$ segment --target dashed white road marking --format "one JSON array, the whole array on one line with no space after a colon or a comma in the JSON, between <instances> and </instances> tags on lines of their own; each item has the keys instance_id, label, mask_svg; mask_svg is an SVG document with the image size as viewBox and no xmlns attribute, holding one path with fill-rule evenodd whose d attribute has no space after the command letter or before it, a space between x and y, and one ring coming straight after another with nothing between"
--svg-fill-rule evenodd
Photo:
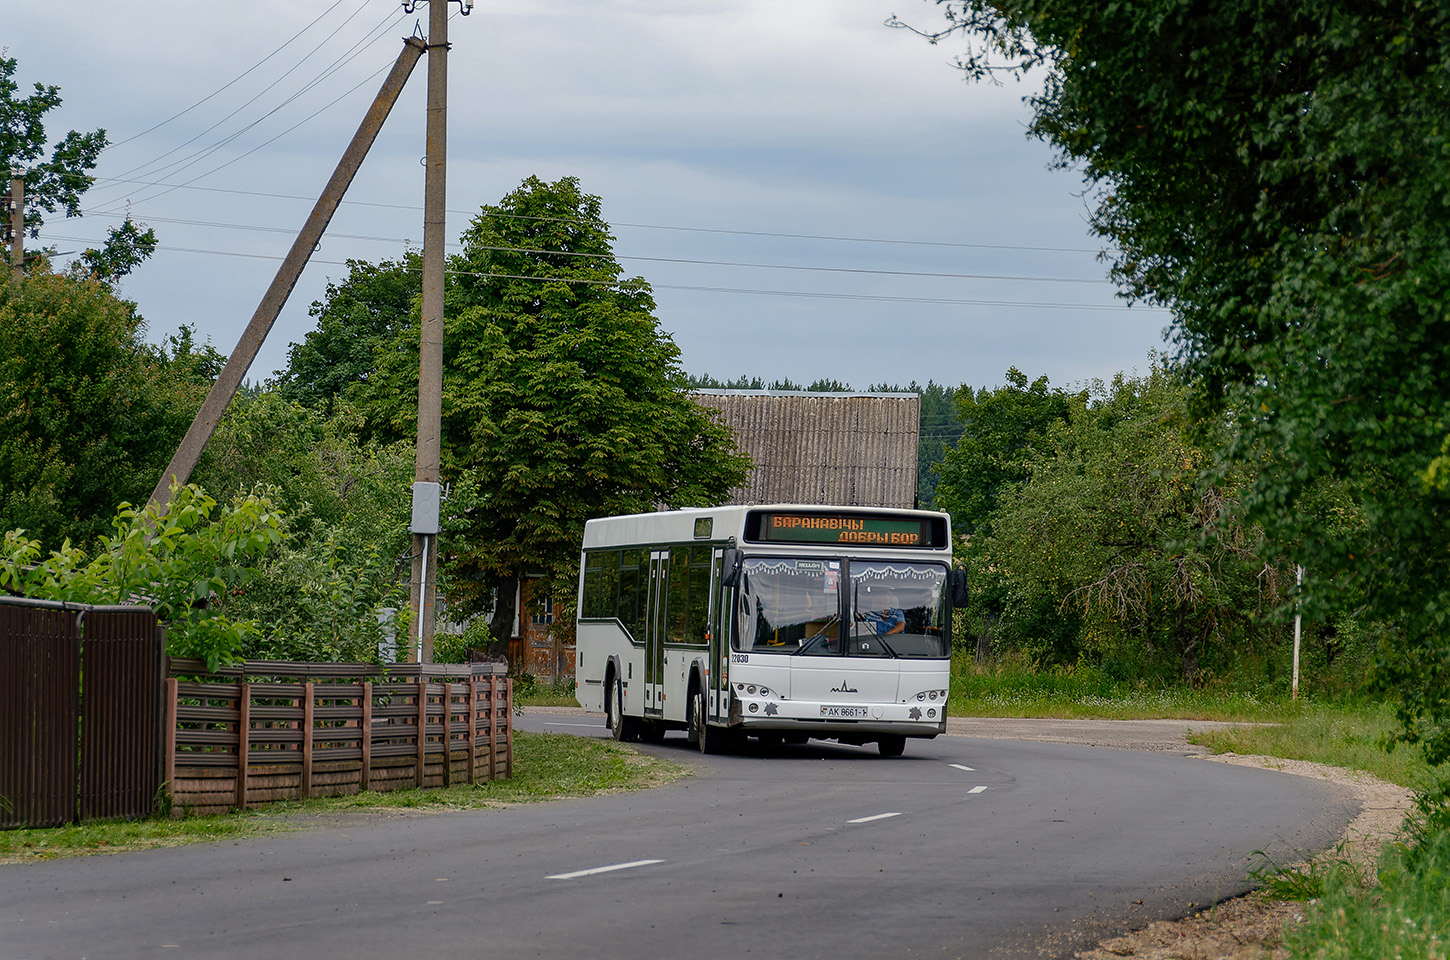
<instances>
[{"instance_id":1,"label":"dashed white road marking","mask_svg":"<svg viewBox=\"0 0 1450 960\"><path fill-rule=\"evenodd\" d=\"M846 823L858 824L900 816L901 812L891 812L850 820Z\"/></svg>"},{"instance_id":2,"label":"dashed white road marking","mask_svg":"<svg viewBox=\"0 0 1450 960\"><path fill-rule=\"evenodd\" d=\"M964 771L971 772L975 772L974 768L960 764L951 763L953 764L947 764L951 767Z\"/></svg>"},{"instance_id":3,"label":"dashed white road marking","mask_svg":"<svg viewBox=\"0 0 1450 960\"><path fill-rule=\"evenodd\" d=\"M607 729L602 723L587 723L549 722L546 726L553 727L561 726L570 727L581 727Z\"/></svg>"},{"instance_id":4,"label":"dashed white road marking","mask_svg":"<svg viewBox=\"0 0 1450 960\"><path fill-rule=\"evenodd\" d=\"M665 862L659 859L644 860L587 869L548 876L544 879L570 879L655 864Z\"/></svg>"},{"instance_id":5,"label":"dashed white road marking","mask_svg":"<svg viewBox=\"0 0 1450 960\"><path fill-rule=\"evenodd\" d=\"M980 785L972 788L967 792L970 794L978 794L986 791L988 787L984 785Z\"/></svg>"}]
</instances>

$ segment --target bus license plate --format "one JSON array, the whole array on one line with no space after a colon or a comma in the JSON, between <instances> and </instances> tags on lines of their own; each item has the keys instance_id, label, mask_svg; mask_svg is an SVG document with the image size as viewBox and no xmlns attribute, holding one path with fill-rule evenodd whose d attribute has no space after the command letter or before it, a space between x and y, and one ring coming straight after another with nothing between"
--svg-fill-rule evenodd
<instances>
[{"instance_id":1,"label":"bus license plate","mask_svg":"<svg viewBox=\"0 0 1450 960\"><path fill-rule=\"evenodd\" d=\"M820 710L820 716L824 718L857 719L865 719L868 715L868 709L863 706L837 706L821 705Z\"/></svg>"}]
</instances>

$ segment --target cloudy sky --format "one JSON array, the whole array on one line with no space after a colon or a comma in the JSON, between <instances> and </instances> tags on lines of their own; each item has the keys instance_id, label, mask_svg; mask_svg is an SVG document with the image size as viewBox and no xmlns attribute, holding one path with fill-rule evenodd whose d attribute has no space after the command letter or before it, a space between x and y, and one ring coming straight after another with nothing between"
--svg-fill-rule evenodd
<instances>
[{"instance_id":1,"label":"cloudy sky","mask_svg":"<svg viewBox=\"0 0 1450 960\"><path fill-rule=\"evenodd\" d=\"M1065 385L1145 366L1169 318L1162 311L1123 307L1104 277L1077 173L1052 170L1049 148L1025 137L1024 84L971 85L951 67L952 49L882 25L890 15L934 27L940 14L925 0L480 0L467 18L450 3L448 237L455 241L479 205L495 202L525 178L574 176L601 198L624 268L654 285L660 319L694 374L840 380L860 389L883 383L999 384L1010 365ZM65 103L45 119L52 141L71 129L105 128L113 145L102 156L83 219L50 219L42 241L66 253L98 242L126 213L156 229L162 249L121 287L146 316L153 341L187 323L229 354L409 32L426 28L427 6L410 15L394 0L253 0L238 2L71 0L65 3L6 3L0 34L24 93L36 82L60 86ZM421 241L426 63L421 62L248 376L259 381L286 364L287 346L312 329L308 308L350 259L390 260Z\"/></svg>"}]
</instances>

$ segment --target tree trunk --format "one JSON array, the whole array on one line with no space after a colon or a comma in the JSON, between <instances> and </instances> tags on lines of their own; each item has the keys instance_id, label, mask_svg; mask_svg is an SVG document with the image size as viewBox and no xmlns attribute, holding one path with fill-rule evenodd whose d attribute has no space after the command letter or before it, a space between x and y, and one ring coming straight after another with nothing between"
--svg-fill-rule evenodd
<instances>
[{"instance_id":1,"label":"tree trunk","mask_svg":"<svg viewBox=\"0 0 1450 960\"><path fill-rule=\"evenodd\" d=\"M490 654L507 656L508 649L515 618L518 587L518 576L497 577L494 584L495 598L493 614L489 623L490 632L494 639L495 650L490 650Z\"/></svg>"}]
</instances>

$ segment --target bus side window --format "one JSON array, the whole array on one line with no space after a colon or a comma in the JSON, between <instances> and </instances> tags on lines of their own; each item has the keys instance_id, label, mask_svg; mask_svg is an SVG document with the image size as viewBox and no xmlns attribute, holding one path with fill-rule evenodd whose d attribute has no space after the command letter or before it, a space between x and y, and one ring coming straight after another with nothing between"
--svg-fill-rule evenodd
<instances>
[{"instance_id":1,"label":"bus side window","mask_svg":"<svg viewBox=\"0 0 1450 960\"><path fill-rule=\"evenodd\" d=\"M685 641L687 637L689 570L689 557L690 551L688 547L677 547L670 550L667 603L667 620L666 637L669 642L680 643Z\"/></svg>"},{"instance_id":2,"label":"bus side window","mask_svg":"<svg viewBox=\"0 0 1450 960\"><path fill-rule=\"evenodd\" d=\"M711 572L710 567L712 550L708 547L694 547L692 552L689 576L689 593L686 642L703 645L708 642L708 619L709 593Z\"/></svg>"},{"instance_id":3,"label":"bus side window","mask_svg":"<svg viewBox=\"0 0 1450 960\"><path fill-rule=\"evenodd\" d=\"M643 636L641 630L644 587L648 584L647 569L641 572L641 557L647 565L648 554L637 549L622 550L619 577L618 618L636 642L642 642Z\"/></svg>"}]
</instances>

